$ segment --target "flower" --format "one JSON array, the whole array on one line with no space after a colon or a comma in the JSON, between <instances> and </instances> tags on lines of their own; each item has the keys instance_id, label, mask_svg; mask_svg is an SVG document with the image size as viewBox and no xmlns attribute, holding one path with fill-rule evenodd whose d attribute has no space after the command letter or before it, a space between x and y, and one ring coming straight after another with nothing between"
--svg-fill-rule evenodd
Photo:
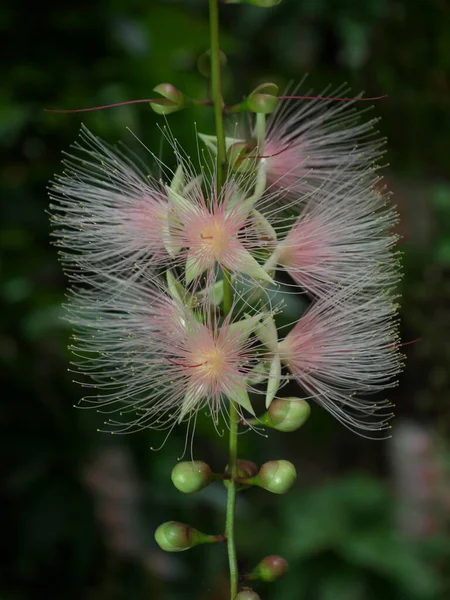
<instances>
[{"instance_id":1,"label":"flower","mask_svg":"<svg viewBox=\"0 0 450 600\"><path fill-rule=\"evenodd\" d=\"M170 295L163 285L154 280L152 284L139 282L125 283L115 278L106 278L89 290L78 290L73 293L68 308L69 318L75 329L73 351L78 358L76 365L78 372L89 376L93 382L84 385L96 388L100 394L84 398L84 404L98 407L107 413L119 413L124 416L123 424L115 419L108 422L113 432L127 432L149 427L156 429L172 428L176 423L193 418L200 409L207 407L215 423L223 411L227 412L227 402L234 402L245 420L244 410L254 415L248 393L254 390L248 379L253 369L267 353L253 335L261 319L260 315L243 317L232 323L230 316L219 322L219 314L210 305L199 303L197 309L191 310Z\"/></svg>"},{"instance_id":2,"label":"flower","mask_svg":"<svg viewBox=\"0 0 450 600\"><path fill-rule=\"evenodd\" d=\"M52 217L57 246L61 248L60 257L69 274L74 275L97 274L129 272L135 264L159 264L168 257L164 244L164 232L168 208L167 196L162 186L142 173L123 156L93 135L83 126L80 133L80 142L73 145L78 154L70 155L65 162L65 173L57 176L50 190Z\"/></svg>"},{"instance_id":3,"label":"flower","mask_svg":"<svg viewBox=\"0 0 450 600\"><path fill-rule=\"evenodd\" d=\"M347 90L344 85L329 93L330 85L314 100L293 99L281 101L278 107L268 120L264 151L266 165L268 189L282 188L294 194L305 193L316 189L340 169L347 169L350 162L354 173L368 168L381 156L384 140L377 138L373 128L378 119L361 122L360 116L364 111L356 112L355 103L358 99L341 101L320 99L327 96L335 97L342 96ZM297 94L301 84L292 90L292 96ZM312 92L308 91L306 95L310 96Z\"/></svg>"},{"instance_id":4,"label":"flower","mask_svg":"<svg viewBox=\"0 0 450 600\"><path fill-rule=\"evenodd\" d=\"M256 219L244 202L244 198L237 186L227 181L219 198L212 189L206 199L200 188L196 187L193 192L185 197L170 191L168 196L174 207L174 212L170 222L170 231L172 242L176 247L185 249L180 261L185 265L186 271L185 280L189 283L207 271L210 279L214 274L216 265L227 269L236 275L242 274L269 282L273 281L254 257L269 248L269 243L259 238Z\"/></svg>"},{"instance_id":5,"label":"flower","mask_svg":"<svg viewBox=\"0 0 450 600\"><path fill-rule=\"evenodd\" d=\"M161 164L163 175L159 181L143 174L125 152L110 148L83 128L76 156L68 158L65 171L52 186L52 219L64 266L74 283L67 311L76 331L73 348L78 372L92 380L84 385L96 391L83 404L124 416L107 421L113 432L128 432L147 427L170 430L181 421L195 422L198 411L206 408L215 424L232 402L245 422L247 413L255 415L249 394L264 394L267 409L289 379L297 381L303 391L353 431L374 432L385 429L392 414L389 402L370 399L366 396L393 386L403 363L398 350L396 305L393 289L400 275L393 231L397 216L371 162L380 155L382 143L371 138L372 122L361 125L351 103L335 104L319 99L303 104L287 102L270 120L266 131L264 115L257 114L255 141L227 138L229 164L223 186L217 193L215 173L202 168L200 176L169 134L178 166L173 171ZM280 299L287 288L271 287L283 268L294 282L294 290L308 293L313 303L281 341L274 316L284 304ZM217 141L211 136L201 136L212 152L217 151ZM233 286L227 295L227 311L220 308L226 290L225 281ZM234 295L234 305L228 311L230 295Z\"/></svg>"},{"instance_id":6,"label":"flower","mask_svg":"<svg viewBox=\"0 0 450 600\"><path fill-rule=\"evenodd\" d=\"M233 181L226 182L220 195L215 194L214 185L206 186L206 195L202 189L202 178L192 175L193 166L178 155L179 164L171 183L163 184L144 174L120 152L109 147L83 127L80 134L81 142L74 146L80 155L71 156L66 162L66 172L57 177L51 189L53 223L62 261L69 275L82 279L110 274L117 276L122 273L133 279L141 271L154 271L169 264L185 269L186 284L196 280L205 272L210 281L215 279L217 265L234 273L247 275L258 280L273 281L256 259L270 248L270 240L259 238L262 216L244 204L245 177L240 179L239 186Z\"/></svg>"},{"instance_id":7,"label":"flower","mask_svg":"<svg viewBox=\"0 0 450 600\"><path fill-rule=\"evenodd\" d=\"M280 234L285 233L285 237L280 243L276 251L277 261L291 276L297 284L314 296L319 298L344 286L357 287L363 279L366 283L365 290L372 294L381 289L389 289L398 279L398 255L393 250L398 237L390 231L397 220L397 212L389 205L387 194L374 185L370 173L357 175L342 169L336 176L325 182L318 190L307 197L298 217L286 225L286 219L278 226L273 223L274 227Z\"/></svg>"},{"instance_id":8,"label":"flower","mask_svg":"<svg viewBox=\"0 0 450 600\"><path fill-rule=\"evenodd\" d=\"M363 397L396 385L395 378L402 366L402 359L398 350L399 345L395 315L398 307L394 299L383 293L358 302L359 294L353 291L346 290L336 295L332 295L314 303L279 344L279 352L283 363L304 391L350 429L357 431L379 431L387 428L389 420L392 416L391 405L388 400L376 401Z\"/></svg>"}]
</instances>

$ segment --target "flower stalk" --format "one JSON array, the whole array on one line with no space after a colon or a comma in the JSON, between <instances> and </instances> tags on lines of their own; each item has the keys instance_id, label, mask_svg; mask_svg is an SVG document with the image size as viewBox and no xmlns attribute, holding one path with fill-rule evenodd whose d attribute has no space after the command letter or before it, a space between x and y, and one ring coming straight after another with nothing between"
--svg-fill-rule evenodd
<instances>
[{"instance_id":1,"label":"flower stalk","mask_svg":"<svg viewBox=\"0 0 450 600\"><path fill-rule=\"evenodd\" d=\"M218 199L225 179L226 163L226 146L223 121L223 109L224 105L221 87L218 0L209 0L210 30L211 81L212 95L214 106L216 136L217 140L216 171L216 192ZM230 400L229 411L229 456L228 461L230 477L227 495L227 501L225 535L227 542L230 582L230 600L234 599L238 592L238 581L239 577L234 533L235 529L236 483L239 415L234 403ZM223 268L223 302L222 306L224 314L228 315L231 310L233 301L233 293L231 281L231 273L227 268Z\"/></svg>"}]
</instances>

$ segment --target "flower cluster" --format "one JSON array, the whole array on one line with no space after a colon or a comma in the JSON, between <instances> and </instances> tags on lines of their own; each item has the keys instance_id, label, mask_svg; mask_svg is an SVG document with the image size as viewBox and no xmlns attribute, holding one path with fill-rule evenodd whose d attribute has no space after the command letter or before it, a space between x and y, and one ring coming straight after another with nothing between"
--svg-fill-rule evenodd
<instances>
[{"instance_id":1,"label":"flower cluster","mask_svg":"<svg viewBox=\"0 0 450 600\"><path fill-rule=\"evenodd\" d=\"M168 430L181 421L194 422L199 410L207 408L215 425L232 402L245 423L254 417L258 395L264 395L267 408L277 398L284 383L297 380L303 397L320 403L348 428L371 435L387 427L391 412L389 401L371 399L370 395L392 386L402 365L396 328L397 301L393 290L400 274L393 230L397 217L378 175L376 161L382 153L382 143L373 132L374 120L364 123L352 102L285 100L269 119L258 113L252 132L227 137L227 178L220 190L206 168L199 175L178 150L176 168L162 181L141 170L126 152L107 146L83 127L74 153L66 161L64 173L56 178L51 190L54 233L64 267L73 284L67 311L75 330L73 349L79 373L89 375L91 392L83 401L113 415L108 422L114 433L149 427ZM286 331L277 326L283 307L282 296L303 293L311 304ZM225 281L232 286L234 302L226 315L221 308ZM213 155L218 144L213 136L200 135Z\"/></svg>"}]
</instances>

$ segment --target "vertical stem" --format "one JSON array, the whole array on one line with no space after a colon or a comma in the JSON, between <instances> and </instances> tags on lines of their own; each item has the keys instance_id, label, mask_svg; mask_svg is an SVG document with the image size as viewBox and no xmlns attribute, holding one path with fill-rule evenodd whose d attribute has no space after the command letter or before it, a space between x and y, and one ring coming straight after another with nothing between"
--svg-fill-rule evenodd
<instances>
[{"instance_id":1,"label":"vertical stem","mask_svg":"<svg viewBox=\"0 0 450 600\"><path fill-rule=\"evenodd\" d=\"M230 582L230 600L234 599L238 591L238 573L237 558L234 534L236 494L237 461L238 431L239 414L234 404L230 402L229 412L230 416L229 457L228 462L231 478L229 481L227 501L225 536L227 537L227 544L229 564Z\"/></svg>"},{"instance_id":2,"label":"vertical stem","mask_svg":"<svg viewBox=\"0 0 450 600\"><path fill-rule=\"evenodd\" d=\"M223 101L221 87L220 60L219 31L219 23L218 0L209 0L210 24L211 79L212 93L212 97L214 104L215 122L217 142L217 193L219 196L224 180L225 169L226 163L226 150L223 120Z\"/></svg>"},{"instance_id":3,"label":"vertical stem","mask_svg":"<svg viewBox=\"0 0 450 600\"><path fill-rule=\"evenodd\" d=\"M214 104L215 122L217 142L217 187L216 192L219 197L225 179L226 161L226 149L223 120L223 101L221 87L220 62L219 27L218 0L209 0L211 59L211 77L212 97ZM235 405L230 401L229 410L230 421L229 426L230 435L229 440L229 457L228 464L231 477L228 488L225 533L227 539L230 579L230 600L234 600L238 590L238 570L234 535L235 519L237 460L238 430L239 415ZM227 269L223 269L223 311L225 315L231 311L233 302L233 292L231 282L231 275Z\"/></svg>"}]
</instances>

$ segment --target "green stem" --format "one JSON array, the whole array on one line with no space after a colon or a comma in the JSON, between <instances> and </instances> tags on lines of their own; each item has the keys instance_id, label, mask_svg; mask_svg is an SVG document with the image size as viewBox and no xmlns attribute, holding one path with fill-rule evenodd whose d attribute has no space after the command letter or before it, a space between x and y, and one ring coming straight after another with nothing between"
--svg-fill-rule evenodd
<instances>
[{"instance_id":1,"label":"green stem","mask_svg":"<svg viewBox=\"0 0 450 600\"><path fill-rule=\"evenodd\" d=\"M233 300L233 289L231 283L231 274L229 270L222 266L223 276L223 311L225 316L231 311Z\"/></svg>"},{"instance_id":2,"label":"green stem","mask_svg":"<svg viewBox=\"0 0 450 600\"><path fill-rule=\"evenodd\" d=\"M217 194L219 194L223 185L226 165L226 149L223 119L223 108L224 106L221 89L220 58L218 0L209 0L210 27L211 77L212 98L214 104L215 122L217 141Z\"/></svg>"},{"instance_id":3,"label":"green stem","mask_svg":"<svg viewBox=\"0 0 450 600\"><path fill-rule=\"evenodd\" d=\"M230 600L234 600L238 592L238 569L234 533L236 494L237 460L238 432L239 414L234 404L230 401L230 420L229 425L230 429L229 446L229 456L228 465L231 478L229 481L227 501L226 522L225 535L227 539L227 545L229 562L230 582Z\"/></svg>"},{"instance_id":4,"label":"green stem","mask_svg":"<svg viewBox=\"0 0 450 600\"><path fill-rule=\"evenodd\" d=\"M215 121L217 144L217 196L219 197L225 178L226 166L226 147L223 120L223 110L224 106L221 89L220 62L219 27L218 0L209 0L210 20L211 66L211 79L212 97L214 105ZM236 485L237 467L238 428L239 414L234 404L230 402L229 408L230 418L229 457L228 464L231 477L229 481L227 500L225 535L227 539L227 546L229 563L230 583L230 600L234 600L238 592L238 569L234 534L235 526ZM233 302L233 292L230 272L223 268L223 311L226 316L231 310Z\"/></svg>"}]
</instances>

